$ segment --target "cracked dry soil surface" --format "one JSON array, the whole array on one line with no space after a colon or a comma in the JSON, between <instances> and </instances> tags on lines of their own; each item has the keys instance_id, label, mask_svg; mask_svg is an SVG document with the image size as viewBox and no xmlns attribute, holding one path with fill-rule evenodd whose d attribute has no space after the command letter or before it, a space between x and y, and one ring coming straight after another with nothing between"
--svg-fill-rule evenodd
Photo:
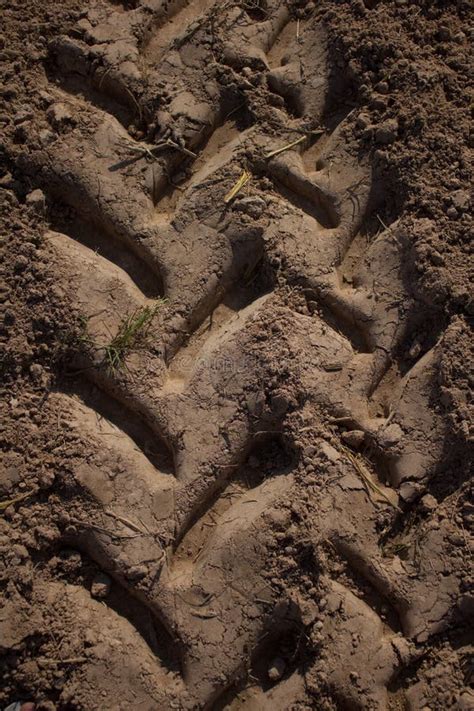
<instances>
[{"instance_id":1,"label":"cracked dry soil surface","mask_svg":"<svg viewBox=\"0 0 474 711\"><path fill-rule=\"evenodd\" d=\"M2 470L0 478L0 704L31 700L39 710L277 709L335 711L437 711L474 709L471 624L474 606L471 560L474 517L470 476L472 450L470 249L469 23L473 20L469 3L420 0L224 0L2 1L0 124L2 128L1 218L3 235L2 396Z\"/></svg>"}]
</instances>

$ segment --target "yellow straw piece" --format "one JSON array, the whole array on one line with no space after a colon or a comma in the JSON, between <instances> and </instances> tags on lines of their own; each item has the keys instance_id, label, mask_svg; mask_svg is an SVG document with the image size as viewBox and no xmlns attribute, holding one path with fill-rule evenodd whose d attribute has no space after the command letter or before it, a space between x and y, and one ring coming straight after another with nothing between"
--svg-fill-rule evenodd
<instances>
[{"instance_id":1,"label":"yellow straw piece","mask_svg":"<svg viewBox=\"0 0 474 711\"><path fill-rule=\"evenodd\" d=\"M304 135L284 146L268 153L265 156L266 159L273 157L285 151L290 149L306 140L307 136Z\"/></svg>"},{"instance_id":2,"label":"yellow straw piece","mask_svg":"<svg viewBox=\"0 0 474 711\"><path fill-rule=\"evenodd\" d=\"M251 174L246 170L244 170L235 184L229 192L225 195L224 199L224 203L228 204L247 183L251 178Z\"/></svg>"},{"instance_id":3,"label":"yellow straw piece","mask_svg":"<svg viewBox=\"0 0 474 711\"><path fill-rule=\"evenodd\" d=\"M0 501L0 511L5 511L8 507L25 499L35 492L36 491L30 491L25 493L14 498L8 500Z\"/></svg>"}]
</instances>

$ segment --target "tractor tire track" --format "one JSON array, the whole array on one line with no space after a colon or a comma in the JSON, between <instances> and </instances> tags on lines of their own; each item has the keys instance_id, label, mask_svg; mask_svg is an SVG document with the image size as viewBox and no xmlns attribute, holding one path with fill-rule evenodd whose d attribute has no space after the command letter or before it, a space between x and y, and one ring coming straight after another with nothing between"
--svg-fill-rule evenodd
<instances>
[{"instance_id":1,"label":"tractor tire track","mask_svg":"<svg viewBox=\"0 0 474 711\"><path fill-rule=\"evenodd\" d=\"M270 2L259 15L228 3L218 10L208 5L174 5L175 23L189 22L181 35L163 21L163 6L145 3L131 10L100 6L80 24L81 39L62 38L52 49L60 75L74 74L76 92L56 87L50 114L60 136L26 158L30 174L52 196L73 207L85 227L70 236L55 234L48 237L63 260L94 347L77 355L91 385L79 380L74 395L57 393L57 408L70 412L71 426L89 440L91 456L72 474L79 489L94 502L94 520L75 521L67 538L86 551L158 619L179 650L180 686L163 681L161 703L168 705L178 697L181 708L213 708L237 687L266 637L277 641L306 625L304 606L268 583L266 573L274 521L299 489L296 456L283 474L271 472L253 487L237 482L262 433L280 436L287 412L300 400L345 422L378 454L366 468L378 492L398 510L400 485L427 477L440 456L440 446L428 452L422 441L428 427L440 440L443 427L429 403L434 380L425 364L436 362L436 347L415 364L409 373L386 388L386 413L373 412L377 389L397 358L399 346L419 319L403 273L404 239L392 225L355 258L350 287L343 283L347 255L353 253L377 200L370 163L354 154L347 117L317 140L305 121L310 117L324 127L325 115L336 108L330 95L323 32L290 21L287 9ZM410 591L411 567L396 570L400 559L383 560L377 523L380 506L352 458L318 438L315 446L337 481L327 485L325 504L308 532L314 551L328 544L397 610L404 635L412 639L432 632L449 611L453 576L445 584L433 617L423 604L423 586L435 588L435 573L424 568L419 586ZM317 582L327 590L332 615L321 629L333 670L327 682L335 698L362 708L388 709L388 685L410 657L395 631L383 625L378 613L337 580L322 576ZM150 305L157 294L168 300L153 321L152 345L129 355L125 370L113 373L97 355L120 329L123 317ZM235 95L225 108L218 79L209 68L215 53L232 76L248 66L268 84L263 96L281 96L259 112L253 84L245 79L243 93L253 110L254 120L244 133L223 118L239 106ZM278 259L286 283L298 286L317 307L312 315L293 312L274 286L265 294L241 285L247 274L266 259ZM280 356L292 354L291 374L298 398L267 390ZM246 165L256 188L226 209L222 200ZM134 138L123 126L130 117L93 93L111 94L135 113ZM292 136L289 126L307 138L294 149L286 149ZM350 685L354 667L365 691L361 698ZM385 486L377 462L388 464L391 488ZM347 640L359 636L361 653L350 653ZM184 165L185 177L181 191L172 182ZM90 224L103 254L91 251ZM297 673L297 644L286 677ZM277 128L270 140L265 122L271 115ZM379 656L368 664L365 650L372 645ZM185 163L200 150L193 173ZM215 314L218 326L199 330ZM260 333L272 334L259 345ZM274 155L275 142L285 149ZM224 308L235 297L236 308Z\"/></svg>"}]
</instances>

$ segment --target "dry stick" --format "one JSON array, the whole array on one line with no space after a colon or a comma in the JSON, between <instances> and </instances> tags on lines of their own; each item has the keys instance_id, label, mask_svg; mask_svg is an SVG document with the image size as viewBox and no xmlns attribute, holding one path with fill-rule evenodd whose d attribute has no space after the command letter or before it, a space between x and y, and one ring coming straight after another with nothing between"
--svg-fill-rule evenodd
<instances>
[{"instance_id":1,"label":"dry stick","mask_svg":"<svg viewBox=\"0 0 474 711\"><path fill-rule=\"evenodd\" d=\"M184 154L194 158L197 158L197 154L183 146L181 146L170 139L167 139L166 143L167 145L176 149L184 153Z\"/></svg>"},{"instance_id":2,"label":"dry stick","mask_svg":"<svg viewBox=\"0 0 474 711\"><path fill-rule=\"evenodd\" d=\"M208 515L211 520L215 526L216 524L217 526L217 522L214 516L212 509L211 508L208 512ZM207 525L209 525L208 523Z\"/></svg>"},{"instance_id":3,"label":"dry stick","mask_svg":"<svg viewBox=\"0 0 474 711\"><path fill-rule=\"evenodd\" d=\"M235 113L245 106L246 106L247 102L245 101L243 101L243 102L233 109L225 116L224 121L226 121Z\"/></svg>"},{"instance_id":4,"label":"dry stick","mask_svg":"<svg viewBox=\"0 0 474 711\"><path fill-rule=\"evenodd\" d=\"M203 619L209 619L217 617L219 615L216 613L203 613L195 612L191 610L190 613L192 616L197 617Z\"/></svg>"},{"instance_id":5,"label":"dry stick","mask_svg":"<svg viewBox=\"0 0 474 711\"><path fill-rule=\"evenodd\" d=\"M383 221L378 213L377 212L376 216L379 221L381 224L387 231L391 229L383 222Z\"/></svg>"},{"instance_id":6,"label":"dry stick","mask_svg":"<svg viewBox=\"0 0 474 711\"><path fill-rule=\"evenodd\" d=\"M186 604L192 607L199 608L199 607L203 607L209 603L215 596L216 595L212 593L208 593L205 597L204 600L199 603L195 603L191 602L184 597L183 595L176 591L176 595Z\"/></svg>"},{"instance_id":7,"label":"dry stick","mask_svg":"<svg viewBox=\"0 0 474 711\"><path fill-rule=\"evenodd\" d=\"M200 557L206 546L207 541L205 541L201 546L193 559L193 564L195 564ZM212 526L212 524L211 524L207 524L205 525Z\"/></svg>"},{"instance_id":8,"label":"dry stick","mask_svg":"<svg viewBox=\"0 0 474 711\"><path fill-rule=\"evenodd\" d=\"M142 519L139 519L139 520L143 527L147 532L149 535L153 535L153 533L147 525ZM140 451L139 449L138 451Z\"/></svg>"}]
</instances>

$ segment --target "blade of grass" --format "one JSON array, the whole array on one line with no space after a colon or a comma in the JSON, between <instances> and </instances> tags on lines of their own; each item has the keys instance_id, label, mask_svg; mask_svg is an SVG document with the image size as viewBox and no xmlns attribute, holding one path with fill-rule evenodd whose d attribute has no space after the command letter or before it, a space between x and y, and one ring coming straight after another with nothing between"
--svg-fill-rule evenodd
<instances>
[{"instance_id":1,"label":"blade of grass","mask_svg":"<svg viewBox=\"0 0 474 711\"><path fill-rule=\"evenodd\" d=\"M123 363L127 353L135 346L140 339L143 339L147 332L153 318L158 310L163 304L165 300L159 300L156 304L138 309L124 319L120 325L117 333L105 348L105 358L110 369L118 369Z\"/></svg>"}]
</instances>

